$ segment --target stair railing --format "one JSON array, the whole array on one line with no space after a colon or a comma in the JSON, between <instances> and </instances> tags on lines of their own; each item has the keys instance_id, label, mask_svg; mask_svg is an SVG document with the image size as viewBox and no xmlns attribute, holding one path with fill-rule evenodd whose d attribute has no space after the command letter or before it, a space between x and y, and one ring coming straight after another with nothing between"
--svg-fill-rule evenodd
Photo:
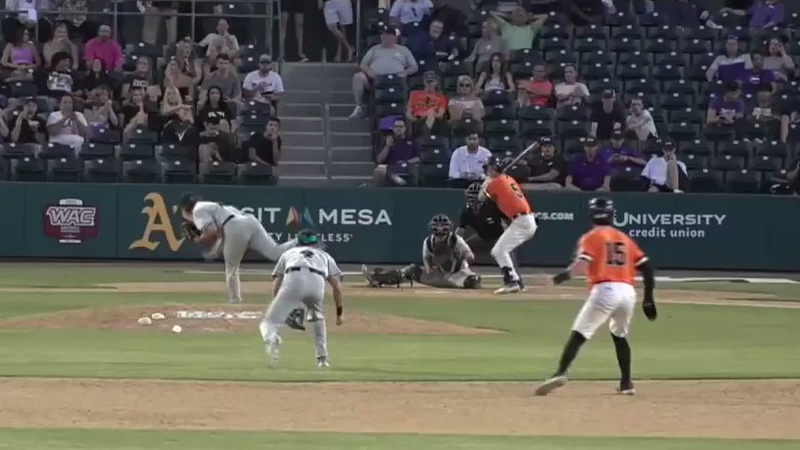
<instances>
[{"instance_id":1,"label":"stair railing","mask_svg":"<svg viewBox=\"0 0 800 450\"><path fill-rule=\"evenodd\" d=\"M331 179L331 167L332 161L330 135L330 106L329 102L330 88L327 75L328 70L327 53L325 46L323 45L321 59L321 75L322 97L321 105L322 119L323 141L325 175L327 179Z\"/></svg>"}]
</instances>

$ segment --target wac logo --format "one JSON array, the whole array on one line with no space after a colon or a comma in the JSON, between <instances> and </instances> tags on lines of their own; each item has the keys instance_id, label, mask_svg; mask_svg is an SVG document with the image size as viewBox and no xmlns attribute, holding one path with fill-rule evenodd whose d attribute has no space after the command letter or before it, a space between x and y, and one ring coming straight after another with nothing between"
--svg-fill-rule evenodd
<instances>
[{"instance_id":1,"label":"wac logo","mask_svg":"<svg viewBox=\"0 0 800 450\"><path fill-rule=\"evenodd\" d=\"M173 252L178 251L185 240L177 237L172 223L170 211L167 206L162 195L156 192L152 192L147 194L144 198L145 205L141 211L141 213L147 216L147 221L141 238L131 243L128 249L145 249L151 251L155 251L162 242L152 240L154 234L162 234L169 248ZM171 208L172 214L176 213L178 209L177 205Z\"/></svg>"},{"instance_id":2,"label":"wac logo","mask_svg":"<svg viewBox=\"0 0 800 450\"><path fill-rule=\"evenodd\" d=\"M98 211L96 207L84 204L82 199L61 199L57 205L49 205L45 207L43 214L43 231L46 236L57 239L60 243L73 244L81 244L84 240L96 237L98 233L97 213Z\"/></svg>"}]
</instances>

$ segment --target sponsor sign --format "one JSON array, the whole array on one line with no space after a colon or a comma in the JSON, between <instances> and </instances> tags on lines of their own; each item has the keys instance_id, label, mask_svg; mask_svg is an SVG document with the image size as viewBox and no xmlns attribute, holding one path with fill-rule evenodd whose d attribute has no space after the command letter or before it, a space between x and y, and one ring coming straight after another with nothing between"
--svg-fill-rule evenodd
<instances>
[{"instance_id":1,"label":"sponsor sign","mask_svg":"<svg viewBox=\"0 0 800 450\"><path fill-rule=\"evenodd\" d=\"M57 205L45 205L43 213L43 231L45 236L57 239L60 244L79 244L88 239L97 237L98 231L98 216L96 207L87 205L80 199L61 199Z\"/></svg>"}]
</instances>

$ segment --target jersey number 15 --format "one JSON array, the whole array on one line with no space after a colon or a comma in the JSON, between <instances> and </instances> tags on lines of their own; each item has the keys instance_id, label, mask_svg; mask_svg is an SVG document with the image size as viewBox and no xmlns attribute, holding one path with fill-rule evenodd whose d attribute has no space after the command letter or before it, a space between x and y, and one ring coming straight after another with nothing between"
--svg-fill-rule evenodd
<instances>
[{"instance_id":1,"label":"jersey number 15","mask_svg":"<svg viewBox=\"0 0 800 450\"><path fill-rule=\"evenodd\" d=\"M627 261L627 254L625 250L625 244L621 242L615 242L611 243L606 243L606 264L610 266L624 266Z\"/></svg>"}]
</instances>

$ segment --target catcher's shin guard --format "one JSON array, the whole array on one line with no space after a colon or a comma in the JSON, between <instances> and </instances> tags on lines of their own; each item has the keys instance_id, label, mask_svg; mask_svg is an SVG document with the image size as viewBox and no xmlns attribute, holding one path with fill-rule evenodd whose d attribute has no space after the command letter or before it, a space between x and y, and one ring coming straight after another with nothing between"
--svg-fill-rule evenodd
<instances>
[{"instance_id":1,"label":"catcher's shin guard","mask_svg":"<svg viewBox=\"0 0 800 450\"><path fill-rule=\"evenodd\" d=\"M466 277L462 286L466 289L481 289L481 278L479 274L474 274Z\"/></svg>"},{"instance_id":2,"label":"catcher's shin guard","mask_svg":"<svg viewBox=\"0 0 800 450\"><path fill-rule=\"evenodd\" d=\"M412 286L415 281L418 283L423 272L423 269L417 264L411 264L401 269L406 279L410 281Z\"/></svg>"}]
</instances>

